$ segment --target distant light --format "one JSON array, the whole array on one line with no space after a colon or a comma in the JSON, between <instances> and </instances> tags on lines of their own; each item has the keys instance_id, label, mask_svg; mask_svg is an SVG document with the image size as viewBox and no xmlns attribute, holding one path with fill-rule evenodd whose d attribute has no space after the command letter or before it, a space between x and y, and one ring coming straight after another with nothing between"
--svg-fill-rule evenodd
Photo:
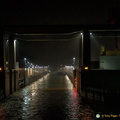
<instances>
[{"instance_id":1,"label":"distant light","mask_svg":"<svg viewBox=\"0 0 120 120\"><path fill-rule=\"evenodd\" d=\"M88 70L88 67L84 67L85 70Z\"/></svg>"},{"instance_id":2,"label":"distant light","mask_svg":"<svg viewBox=\"0 0 120 120\"><path fill-rule=\"evenodd\" d=\"M92 35L92 33L89 34Z\"/></svg>"},{"instance_id":3,"label":"distant light","mask_svg":"<svg viewBox=\"0 0 120 120\"><path fill-rule=\"evenodd\" d=\"M33 97L35 94L35 92L33 92L32 95Z\"/></svg>"},{"instance_id":4,"label":"distant light","mask_svg":"<svg viewBox=\"0 0 120 120\"><path fill-rule=\"evenodd\" d=\"M100 114L96 114L96 118L100 118Z\"/></svg>"},{"instance_id":5,"label":"distant light","mask_svg":"<svg viewBox=\"0 0 120 120\"><path fill-rule=\"evenodd\" d=\"M26 58L23 59L26 60Z\"/></svg>"},{"instance_id":6,"label":"distant light","mask_svg":"<svg viewBox=\"0 0 120 120\"><path fill-rule=\"evenodd\" d=\"M81 33L79 34L83 35L83 33Z\"/></svg>"}]
</instances>

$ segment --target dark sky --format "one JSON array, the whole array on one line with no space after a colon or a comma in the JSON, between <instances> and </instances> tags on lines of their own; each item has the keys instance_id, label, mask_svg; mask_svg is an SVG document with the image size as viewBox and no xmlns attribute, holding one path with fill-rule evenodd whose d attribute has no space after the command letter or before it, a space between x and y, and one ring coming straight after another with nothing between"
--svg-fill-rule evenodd
<instances>
[{"instance_id":1,"label":"dark sky","mask_svg":"<svg viewBox=\"0 0 120 120\"><path fill-rule=\"evenodd\" d=\"M3 0L0 5L1 5L0 9L2 9L0 12L1 12L1 16L0 20L1 20L0 24L15 24L13 25L18 24L18 25L25 24L29 24L27 25L34 24L41 24L66 24L106 24L108 19L108 12L110 8L116 7L120 7L120 1L118 0L74 0L8 0L10 1Z\"/></svg>"}]
</instances>

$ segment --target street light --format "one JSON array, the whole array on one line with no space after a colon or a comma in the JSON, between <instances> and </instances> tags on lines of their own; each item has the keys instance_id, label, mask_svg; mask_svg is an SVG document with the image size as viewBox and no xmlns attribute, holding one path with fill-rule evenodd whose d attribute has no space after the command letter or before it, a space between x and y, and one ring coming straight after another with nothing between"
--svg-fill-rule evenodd
<instances>
[{"instance_id":1,"label":"street light","mask_svg":"<svg viewBox=\"0 0 120 120\"><path fill-rule=\"evenodd\" d=\"M0 71L2 71L2 67L0 67Z\"/></svg>"},{"instance_id":2,"label":"street light","mask_svg":"<svg viewBox=\"0 0 120 120\"><path fill-rule=\"evenodd\" d=\"M16 70L16 46L17 48L16 40L14 40L14 67Z\"/></svg>"},{"instance_id":3,"label":"street light","mask_svg":"<svg viewBox=\"0 0 120 120\"><path fill-rule=\"evenodd\" d=\"M28 60L27 65L29 68L30 66L30 62Z\"/></svg>"},{"instance_id":4,"label":"street light","mask_svg":"<svg viewBox=\"0 0 120 120\"><path fill-rule=\"evenodd\" d=\"M90 34L91 35L92 35L91 31Z\"/></svg>"},{"instance_id":5,"label":"street light","mask_svg":"<svg viewBox=\"0 0 120 120\"><path fill-rule=\"evenodd\" d=\"M24 58L24 59L25 71L26 69L26 60L28 59Z\"/></svg>"},{"instance_id":6,"label":"street light","mask_svg":"<svg viewBox=\"0 0 120 120\"><path fill-rule=\"evenodd\" d=\"M73 66L75 70L75 57L73 57Z\"/></svg>"}]
</instances>

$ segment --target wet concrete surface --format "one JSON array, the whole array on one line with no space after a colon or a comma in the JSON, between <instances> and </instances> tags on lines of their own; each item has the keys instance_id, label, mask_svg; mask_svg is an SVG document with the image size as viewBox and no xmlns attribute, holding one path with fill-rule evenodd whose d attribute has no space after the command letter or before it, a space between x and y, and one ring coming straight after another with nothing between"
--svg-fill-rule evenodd
<instances>
[{"instance_id":1,"label":"wet concrete surface","mask_svg":"<svg viewBox=\"0 0 120 120\"><path fill-rule=\"evenodd\" d=\"M93 120L94 118L94 113L90 106L83 104L83 102L81 98L77 93L76 89L73 86L70 80L66 74L62 72L58 72L50 73L34 82L24 88L23 88L11 95L2 100L0 104L0 120Z\"/></svg>"}]
</instances>

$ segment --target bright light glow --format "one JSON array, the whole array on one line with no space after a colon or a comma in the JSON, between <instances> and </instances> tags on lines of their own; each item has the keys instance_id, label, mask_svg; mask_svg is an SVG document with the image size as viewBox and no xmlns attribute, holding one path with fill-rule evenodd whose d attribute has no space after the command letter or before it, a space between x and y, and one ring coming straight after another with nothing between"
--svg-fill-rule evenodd
<instances>
[{"instance_id":1,"label":"bright light glow","mask_svg":"<svg viewBox=\"0 0 120 120\"><path fill-rule=\"evenodd\" d=\"M73 83L72 85L71 81L67 75L65 75L65 77L67 81L66 80L67 84L67 88L69 89L73 89Z\"/></svg>"},{"instance_id":2,"label":"bright light glow","mask_svg":"<svg viewBox=\"0 0 120 120\"><path fill-rule=\"evenodd\" d=\"M100 118L100 114L96 114L96 118Z\"/></svg>"},{"instance_id":3,"label":"bright light glow","mask_svg":"<svg viewBox=\"0 0 120 120\"><path fill-rule=\"evenodd\" d=\"M48 68L48 66L44 66L44 68Z\"/></svg>"},{"instance_id":4,"label":"bright light glow","mask_svg":"<svg viewBox=\"0 0 120 120\"><path fill-rule=\"evenodd\" d=\"M84 67L85 70L88 70L88 67Z\"/></svg>"},{"instance_id":5,"label":"bright light glow","mask_svg":"<svg viewBox=\"0 0 120 120\"><path fill-rule=\"evenodd\" d=\"M89 34L92 35L92 33Z\"/></svg>"},{"instance_id":6,"label":"bright light glow","mask_svg":"<svg viewBox=\"0 0 120 120\"><path fill-rule=\"evenodd\" d=\"M80 34L83 35L83 33Z\"/></svg>"},{"instance_id":7,"label":"bright light glow","mask_svg":"<svg viewBox=\"0 0 120 120\"><path fill-rule=\"evenodd\" d=\"M26 58L23 59L26 60Z\"/></svg>"},{"instance_id":8,"label":"bright light glow","mask_svg":"<svg viewBox=\"0 0 120 120\"><path fill-rule=\"evenodd\" d=\"M2 71L2 68L0 66L0 71Z\"/></svg>"},{"instance_id":9,"label":"bright light glow","mask_svg":"<svg viewBox=\"0 0 120 120\"><path fill-rule=\"evenodd\" d=\"M70 80L68 76L66 74L65 78L68 80Z\"/></svg>"},{"instance_id":10,"label":"bright light glow","mask_svg":"<svg viewBox=\"0 0 120 120\"><path fill-rule=\"evenodd\" d=\"M33 92L32 95L33 97L35 94L35 92Z\"/></svg>"},{"instance_id":11,"label":"bright light glow","mask_svg":"<svg viewBox=\"0 0 120 120\"><path fill-rule=\"evenodd\" d=\"M71 66L64 66L67 68L73 68L72 64Z\"/></svg>"}]
</instances>

